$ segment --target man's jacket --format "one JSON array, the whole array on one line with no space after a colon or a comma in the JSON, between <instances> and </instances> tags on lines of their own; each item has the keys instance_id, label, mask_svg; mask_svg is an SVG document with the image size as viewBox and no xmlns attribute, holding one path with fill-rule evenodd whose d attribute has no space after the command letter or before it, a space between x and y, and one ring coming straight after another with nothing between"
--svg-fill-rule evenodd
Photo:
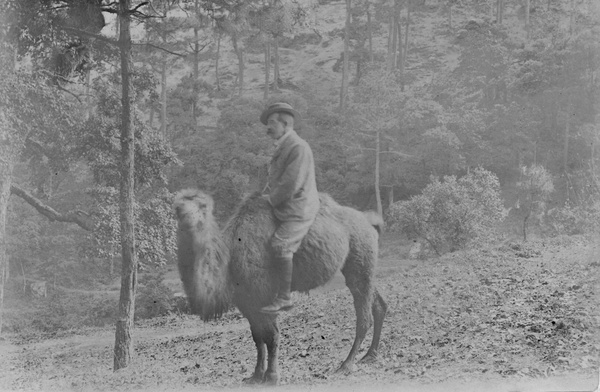
<instances>
[{"instance_id":1,"label":"man's jacket","mask_svg":"<svg viewBox=\"0 0 600 392\"><path fill-rule=\"evenodd\" d=\"M276 149L269 168L269 200L279 221L301 221L314 219L319 209L319 198L316 185L314 161L311 149L307 142L300 138L295 131L290 130L288 135L284 135L280 145Z\"/></svg>"}]
</instances>

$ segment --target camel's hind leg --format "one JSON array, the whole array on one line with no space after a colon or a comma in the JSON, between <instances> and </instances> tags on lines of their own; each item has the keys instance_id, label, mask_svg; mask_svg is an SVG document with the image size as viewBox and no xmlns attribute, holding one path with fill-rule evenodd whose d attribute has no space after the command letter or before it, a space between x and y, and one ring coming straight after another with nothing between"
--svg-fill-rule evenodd
<instances>
[{"instance_id":1,"label":"camel's hind leg","mask_svg":"<svg viewBox=\"0 0 600 392\"><path fill-rule=\"evenodd\" d=\"M378 348L384 319L387 312L387 305L377 290L375 288L375 293L374 300L372 306L372 313L374 320L374 329L372 342L370 347L365 355L359 362L370 362L377 359L378 355Z\"/></svg>"},{"instance_id":2,"label":"camel's hind leg","mask_svg":"<svg viewBox=\"0 0 600 392\"><path fill-rule=\"evenodd\" d=\"M356 333L353 345L348 356L337 371L347 373L351 372L354 364L355 358L366 335L373 322L373 315L372 311L374 296L374 288L372 282L374 271L372 265L364 265L360 263L354 263L349 260L341 270L346 280L346 284L350 290L353 296L357 320L356 323Z\"/></svg>"}]
</instances>

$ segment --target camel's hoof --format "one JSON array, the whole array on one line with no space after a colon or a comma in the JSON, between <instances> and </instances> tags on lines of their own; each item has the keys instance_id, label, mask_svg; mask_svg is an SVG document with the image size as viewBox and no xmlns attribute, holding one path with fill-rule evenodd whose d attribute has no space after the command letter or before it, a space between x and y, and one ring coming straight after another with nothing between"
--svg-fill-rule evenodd
<instances>
[{"instance_id":1,"label":"camel's hoof","mask_svg":"<svg viewBox=\"0 0 600 392\"><path fill-rule=\"evenodd\" d=\"M342 364L339 369L336 370L335 373L336 374L348 375L352 373L355 369L355 365L353 364L350 365L346 364Z\"/></svg>"},{"instance_id":2,"label":"camel's hoof","mask_svg":"<svg viewBox=\"0 0 600 392\"><path fill-rule=\"evenodd\" d=\"M275 386L278 385L279 381L279 375L276 373L272 373L266 372L263 381L265 385L271 386Z\"/></svg>"},{"instance_id":3,"label":"camel's hoof","mask_svg":"<svg viewBox=\"0 0 600 392\"><path fill-rule=\"evenodd\" d=\"M255 375L252 376L247 378L243 378L242 382L247 385L252 385L261 384L265 381L263 381L263 377Z\"/></svg>"},{"instance_id":4,"label":"camel's hoof","mask_svg":"<svg viewBox=\"0 0 600 392\"><path fill-rule=\"evenodd\" d=\"M378 354L374 353L368 353L363 357L362 357L358 362L362 364L372 364L377 362L379 358Z\"/></svg>"}]
</instances>

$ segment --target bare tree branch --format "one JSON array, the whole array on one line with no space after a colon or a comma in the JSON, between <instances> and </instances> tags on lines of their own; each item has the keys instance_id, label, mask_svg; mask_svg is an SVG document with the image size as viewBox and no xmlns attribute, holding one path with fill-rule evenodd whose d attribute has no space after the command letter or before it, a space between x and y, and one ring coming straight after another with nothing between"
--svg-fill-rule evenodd
<instances>
[{"instance_id":1,"label":"bare tree branch","mask_svg":"<svg viewBox=\"0 0 600 392\"><path fill-rule=\"evenodd\" d=\"M138 5L129 11L132 13L138 12L137 11L137 9L141 8L141 7L149 4L148 0L147 2L146 0L145 2L143 2Z\"/></svg>"},{"instance_id":2,"label":"bare tree branch","mask_svg":"<svg viewBox=\"0 0 600 392\"><path fill-rule=\"evenodd\" d=\"M68 32L72 33L76 35L85 37L97 39L97 40L105 42L111 45L116 46L118 47L119 45L118 41L98 34L89 33L89 32L82 30L69 27L63 27L64 30Z\"/></svg>"},{"instance_id":3,"label":"bare tree branch","mask_svg":"<svg viewBox=\"0 0 600 392\"><path fill-rule=\"evenodd\" d=\"M183 54L175 52L169 50L150 43L132 43L132 45L137 46L147 46L155 48L177 56L184 57L185 57L185 54Z\"/></svg>"},{"instance_id":4,"label":"bare tree branch","mask_svg":"<svg viewBox=\"0 0 600 392\"><path fill-rule=\"evenodd\" d=\"M417 158L417 156L397 151L396 151L390 150L392 151L381 151L378 153L383 154L392 154L401 157L409 159L413 159ZM349 149L357 149L362 151L364 150L373 151L377 151L375 150L377 149L373 148L358 146L350 146L345 144L341 144L345 147Z\"/></svg>"},{"instance_id":5,"label":"bare tree branch","mask_svg":"<svg viewBox=\"0 0 600 392\"><path fill-rule=\"evenodd\" d=\"M210 42L206 44L205 44L198 49L197 53L199 53L203 51L210 43ZM192 53L197 51L195 49L192 45L192 44L194 41L190 42L189 41L188 46L189 46ZM196 41L197 42L200 40Z\"/></svg>"},{"instance_id":6,"label":"bare tree branch","mask_svg":"<svg viewBox=\"0 0 600 392\"><path fill-rule=\"evenodd\" d=\"M54 222L55 221L69 223L74 223L88 231L92 231L94 228L94 224L88 213L78 210L69 211L63 214L59 213L51 207L45 204L27 191L15 184L11 184L11 193L21 198L37 210L41 214L47 217L50 221Z\"/></svg>"}]
</instances>

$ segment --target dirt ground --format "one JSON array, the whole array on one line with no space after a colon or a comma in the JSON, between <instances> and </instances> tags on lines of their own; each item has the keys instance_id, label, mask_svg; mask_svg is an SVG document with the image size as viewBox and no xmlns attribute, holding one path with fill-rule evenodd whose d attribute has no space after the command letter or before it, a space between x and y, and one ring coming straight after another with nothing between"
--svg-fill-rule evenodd
<instances>
[{"instance_id":1,"label":"dirt ground","mask_svg":"<svg viewBox=\"0 0 600 392\"><path fill-rule=\"evenodd\" d=\"M271 390L292 391L498 391L592 391L597 389L600 347L600 313L597 305L600 279L600 248L596 241L572 237L523 244L507 242L490 248L456 253L427 260L408 260L408 246L387 235L383 240L377 285L390 307L384 326L379 362L372 364L359 364L351 375L333 374L349 351L354 334L355 320L351 297L339 275L330 284L307 295L295 294L296 308L281 318L281 345L280 350L281 386ZM136 390L167 391L190 390L249 390L240 383L254 369L255 351L246 320L233 310L220 320L204 323L194 317L173 315L139 323L134 330L135 354L132 366L116 373L112 371L112 351L115 331L111 328L66 332L56 338L27 340L17 335L7 335L0 342L0 391L125 391ZM363 354L368 347L369 335L362 347Z\"/></svg>"}]
</instances>

